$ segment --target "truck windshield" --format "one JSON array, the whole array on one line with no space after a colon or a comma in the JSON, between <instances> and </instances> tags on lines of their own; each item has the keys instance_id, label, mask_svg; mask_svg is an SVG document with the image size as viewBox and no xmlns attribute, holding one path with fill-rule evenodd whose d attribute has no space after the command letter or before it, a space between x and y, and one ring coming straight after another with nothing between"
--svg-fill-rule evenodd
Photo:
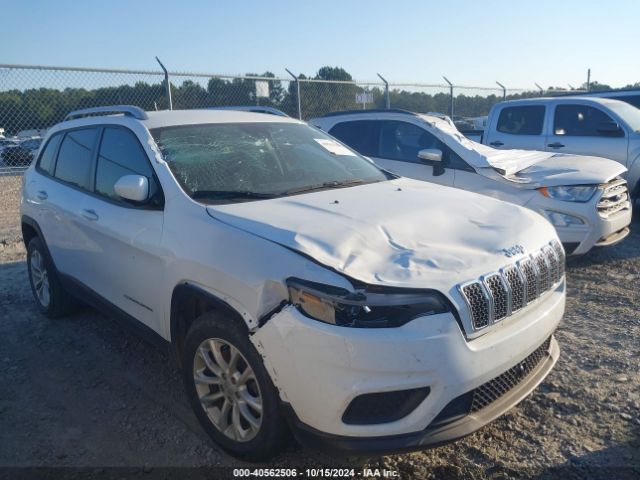
<instances>
[{"instance_id":1,"label":"truck windshield","mask_svg":"<svg viewBox=\"0 0 640 480\"><path fill-rule=\"evenodd\" d=\"M258 122L254 123L208 124L162 127L151 131L164 159L187 194L193 198L205 203L229 203L273 198L324 189L339 188L388 180L388 176L372 163L331 137L307 125L294 123Z\"/></svg>"},{"instance_id":2,"label":"truck windshield","mask_svg":"<svg viewBox=\"0 0 640 480\"><path fill-rule=\"evenodd\" d=\"M613 104L609 104L607 105L611 110L617 114L629 125L632 130L636 132L640 132L640 109L637 108L627 103L621 102Z\"/></svg>"}]
</instances>

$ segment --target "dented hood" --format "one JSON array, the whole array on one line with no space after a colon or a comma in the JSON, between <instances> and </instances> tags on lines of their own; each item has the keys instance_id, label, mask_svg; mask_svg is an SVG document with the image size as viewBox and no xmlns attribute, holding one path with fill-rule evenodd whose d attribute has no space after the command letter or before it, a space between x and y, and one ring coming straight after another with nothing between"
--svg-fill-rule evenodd
<instances>
[{"instance_id":1,"label":"dented hood","mask_svg":"<svg viewBox=\"0 0 640 480\"><path fill-rule=\"evenodd\" d=\"M406 179L398 179L372 184L317 192L261 201L208 206L207 211L215 219L304 254L324 265L365 283L420 288L440 288L448 292L453 285L495 270L516 259L507 259L502 249L522 245L528 254L556 237L552 226L533 211L467 191Z\"/></svg>"},{"instance_id":2,"label":"dented hood","mask_svg":"<svg viewBox=\"0 0 640 480\"><path fill-rule=\"evenodd\" d=\"M512 149L497 149L471 140L460 133L452 122L428 115L422 115L429 130L457 153L467 162L478 169L480 173L487 174L481 170L489 168L496 170L509 181L517 174L528 179L532 183L548 186L559 185L603 183L625 172L626 168L617 162L600 157L558 153L543 151Z\"/></svg>"},{"instance_id":3,"label":"dented hood","mask_svg":"<svg viewBox=\"0 0 640 480\"><path fill-rule=\"evenodd\" d=\"M520 181L528 181L525 185L534 188L538 186L579 185L599 184L606 183L627 171L623 165L615 161L599 157L564 154L556 154L518 172L517 176Z\"/></svg>"}]
</instances>

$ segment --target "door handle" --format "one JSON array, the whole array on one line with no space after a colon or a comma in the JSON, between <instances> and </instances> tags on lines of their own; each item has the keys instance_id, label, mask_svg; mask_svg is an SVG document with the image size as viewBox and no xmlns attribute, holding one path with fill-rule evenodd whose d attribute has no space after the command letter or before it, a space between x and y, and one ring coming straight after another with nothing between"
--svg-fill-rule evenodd
<instances>
[{"instance_id":1,"label":"door handle","mask_svg":"<svg viewBox=\"0 0 640 480\"><path fill-rule=\"evenodd\" d=\"M96 221L100 218L99 217L94 210L90 209L85 209L81 211L81 215L86 219L90 221Z\"/></svg>"},{"instance_id":2,"label":"door handle","mask_svg":"<svg viewBox=\"0 0 640 480\"><path fill-rule=\"evenodd\" d=\"M494 141L489 144L492 146L497 146L495 147L503 146L504 144L503 142L499 141Z\"/></svg>"},{"instance_id":3,"label":"door handle","mask_svg":"<svg viewBox=\"0 0 640 480\"><path fill-rule=\"evenodd\" d=\"M48 199L48 195L46 191L42 190L41 190L37 192L36 196L39 200L43 201Z\"/></svg>"},{"instance_id":4,"label":"door handle","mask_svg":"<svg viewBox=\"0 0 640 480\"><path fill-rule=\"evenodd\" d=\"M558 142L553 142L555 143L548 144L548 147L555 148L561 148L565 146L565 145Z\"/></svg>"}]
</instances>

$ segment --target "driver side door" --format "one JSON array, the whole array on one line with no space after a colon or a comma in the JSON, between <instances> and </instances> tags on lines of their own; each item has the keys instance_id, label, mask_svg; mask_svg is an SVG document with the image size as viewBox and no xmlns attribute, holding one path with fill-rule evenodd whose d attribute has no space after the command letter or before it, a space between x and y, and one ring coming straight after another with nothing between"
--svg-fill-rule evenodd
<instances>
[{"instance_id":1,"label":"driver side door","mask_svg":"<svg viewBox=\"0 0 640 480\"><path fill-rule=\"evenodd\" d=\"M433 135L417 125L408 122L395 120L384 120L379 122L378 141L378 149L373 159L381 167L402 176L444 185L453 186L455 177L455 171L446 167L446 158L444 145ZM425 161L418 158L418 152L424 149L439 149L443 154L441 162L445 172L439 175L434 175L434 169L436 162Z\"/></svg>"}]
</instances>

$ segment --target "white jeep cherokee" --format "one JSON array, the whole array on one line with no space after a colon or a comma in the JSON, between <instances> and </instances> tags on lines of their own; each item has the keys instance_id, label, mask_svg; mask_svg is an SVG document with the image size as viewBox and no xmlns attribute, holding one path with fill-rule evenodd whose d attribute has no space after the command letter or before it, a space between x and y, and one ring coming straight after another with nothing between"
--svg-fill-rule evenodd
<instances>
[{"instance_id":1,"label":"white jeep cherokee","mask_svg":"<svg viewBox=\"0 0 640 480\"><path fill-rule=\"evenodd\" d=\"M494 419L528 395L548 374L560 354L553 334L563 314L565 301L564 252L551 225L533 211L473 193L393 176L320 131L294 119L254 113L215 110L148 112L125 106L80 110L49 130L38 157L25 174L22 207L22 224L30 282L39 309L51 317L63 314L72 295L132 321L171 344L182 367L187 394L204 429L228 452L249 460L265 459L280 449L289 428L301 442L331 451L379 453L421 449L467 435Z\"/></svg>"}]
</instances>

